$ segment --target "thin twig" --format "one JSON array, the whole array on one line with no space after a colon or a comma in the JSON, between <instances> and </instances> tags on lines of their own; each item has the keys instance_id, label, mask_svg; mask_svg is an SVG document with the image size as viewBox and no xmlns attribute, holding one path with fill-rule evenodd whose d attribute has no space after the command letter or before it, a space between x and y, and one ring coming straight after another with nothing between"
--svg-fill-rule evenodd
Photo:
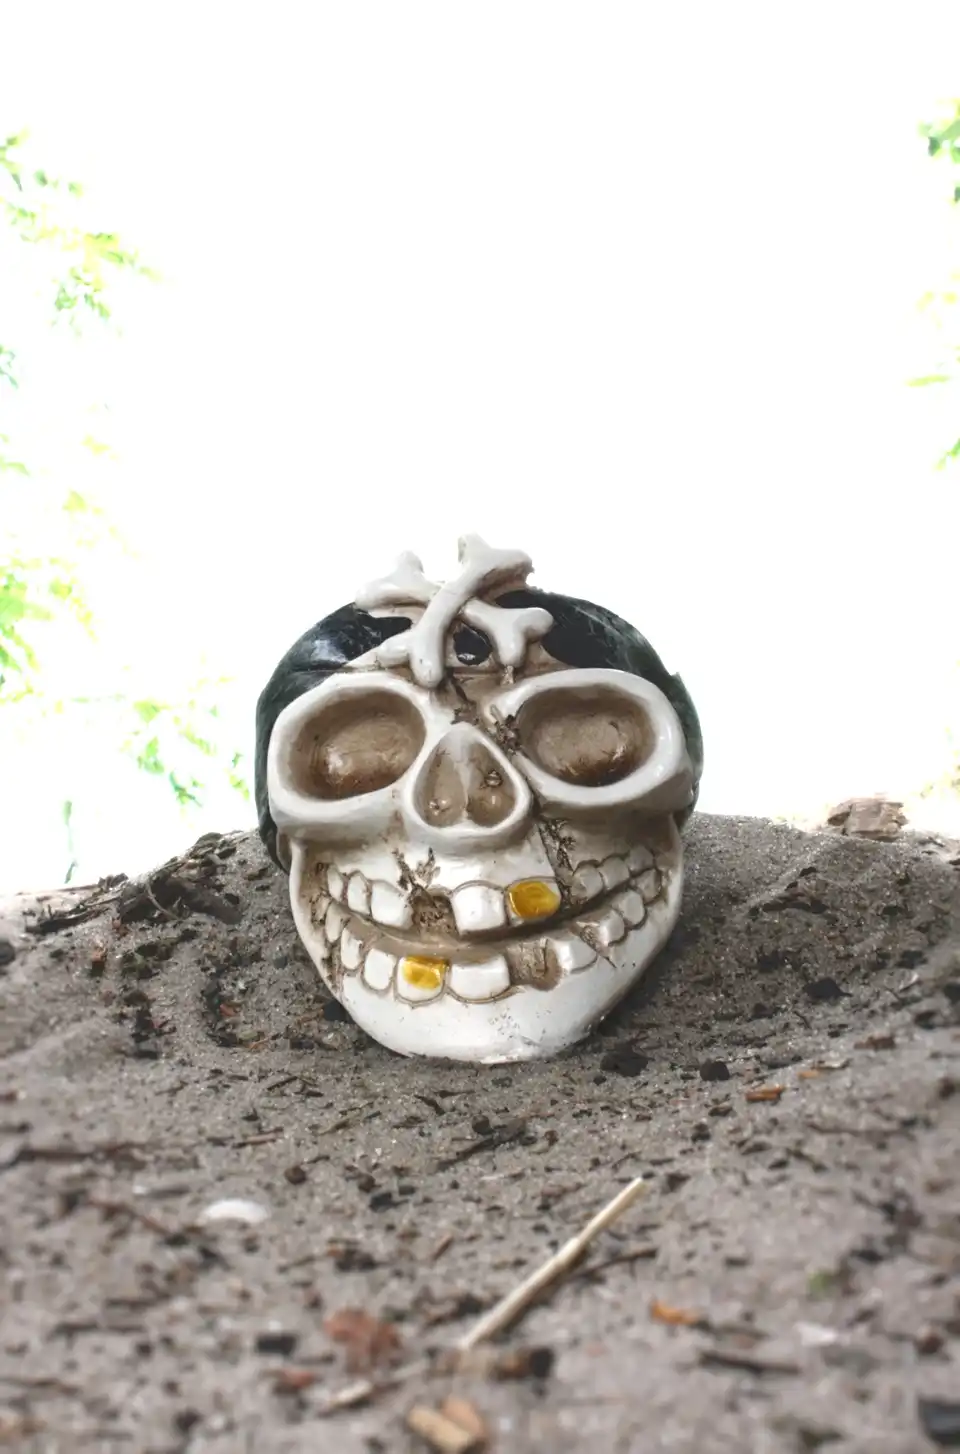
<instances>
[{"instance_id":1,"label":"thin twig","mask_svg":"<svg viewBox=\"0 0 960 1454\"><path fill-rule=\"evenodd\" d=\"M480 1319L473 1329L453 1346L452 1353L459 1358L504 1329L525 1311L543 1290L572 1267L597 1235L612 1224L647 1189L643 1178L636 1178L604 1207L576 1236L571 1239L535 1273ZM315 1411L322 1416L364 1403L379 1391L391 1388L430 1371L437 1366L448 1366L443 1354L438 1362L420 1361L374 1379L361 1379L329 1396Z\"/></svg>"},{"instance_id":2,"label":"thin twig","mask_svg":"<svg viewBox=\"0 0 960 1454\"><path fill-rule=\"evenodd\" d=\"M645 1190L646 1185L642 1177L637 1177L609 1202L577 1235L570 1239L541 1267L479 1319L474 1326L456 1345L460 1351L466 1351L495 1336L515 1321L550 1284L573 1267L593 1239L620 1217Z\"/></svg>"}]
</instances>

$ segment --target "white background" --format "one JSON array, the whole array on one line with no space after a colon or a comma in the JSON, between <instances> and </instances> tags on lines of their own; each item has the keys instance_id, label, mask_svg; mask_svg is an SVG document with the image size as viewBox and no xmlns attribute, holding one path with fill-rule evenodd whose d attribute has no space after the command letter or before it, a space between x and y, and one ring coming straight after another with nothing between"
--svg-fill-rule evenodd
<instances>
[{"instance_id":1,"label":"white background","mask_svg":"<svg viewBox=\"0 0 960 1454\"><path fill-rule=\"evenodd\" d=\"M205 661L239 679L224 709L249 750L255 694L291 640L409 546L440 576L455 568L457 536L467 529L534 555L537 585L593 598L629 617L688 683L702 714L708 763L701 803L705 810L805 814L855 792L910 792L943 769L957 639L958 477L929 468L960 428L934 391L908 390L905 379L932 366L914 308L921 291L941 284L950 262L949 170L927 161L915 128L960 87L960 6L944 4L491 3L31 4L4 17L0 129L29 125L48 170L82 178L98 208L165 276L122 297L125 338L110 354L111 505L141 559L105 565L96 582L107 662L128 657L174 688ZM184 825L156 782L140 782L93 733L14 739L0 720L3 779L0 885L56 881L66 863L57 811L65 793L77 799L82 873L146 867L202 831L251 820L240 800L219 797L205 817ZM30 386L37 409L59 409L54 380Z\"/></svg>"}]
</instances>

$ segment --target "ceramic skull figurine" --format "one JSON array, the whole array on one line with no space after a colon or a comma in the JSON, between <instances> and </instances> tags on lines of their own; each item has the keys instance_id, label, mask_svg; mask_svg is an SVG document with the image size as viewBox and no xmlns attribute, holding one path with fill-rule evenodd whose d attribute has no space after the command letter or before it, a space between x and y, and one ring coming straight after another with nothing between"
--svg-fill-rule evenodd
<instances>
[{"instance_id":1,"label":"ceramic skull figurine","mask_svg":"<svg viewBox=\"0 0 960 1454\"><path fill-rule=\"evenodd\" d=\"M281 661L257 703L256 793L261 837L288 877L297 930L330 991L372 1037L398 1053L493 1063L550 1055L578 1041L614 1007L666 941L678 917L682 879L681 827L695 805L703 757L698 717L686 689L632 626L599 606L526 587L532 563L522 552L490 548L476 536L460 540L460 575L443 586L430 582L413 554L301 637Z\"/></svg>"}]
</instances>

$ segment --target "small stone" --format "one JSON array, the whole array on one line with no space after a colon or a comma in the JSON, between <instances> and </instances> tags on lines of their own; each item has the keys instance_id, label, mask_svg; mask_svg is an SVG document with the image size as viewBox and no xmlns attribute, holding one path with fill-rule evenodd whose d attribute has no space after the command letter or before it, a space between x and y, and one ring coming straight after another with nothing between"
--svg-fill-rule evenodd
<instances>
[{"instance_id":1,"label":"small stone","mask_svg":"<svg viewBox=\"0 0 960 1454\"><path fill-rule=\"evenodd\" d=\"M554 1350L546 1345L513 1350L505 1353L498 1359L494 1369L494 1377L506 1380L519 1380L528 1378L545 1379L551 1374L555 1360Z\"/></svg>"},{"instance_id":2,"label":"small stone","mask_svg":"<svg viewBox=\"0 0 960 1454\"><path fill-rule=\"evenodd\" d=\"M298 1342L298 1335L292 1332L276 1331L268 1331L257 1336L255 1344L256 1352L264 1355L277 1354L284 1356L288 1356L294 1352Z\"/></svg>"},{"instance_id":3,"label":"small stone","mask_svg":"<svg viewBox=\"0 0 960 1454\"><path fill-rule=\"evenodd\" d=\"M708 1082L715 1082L726 1081L730 1079L730 1071L726 1063L721 1060L704 1061L699 1068L699 1074L701 1079Z\"/></svg>"},{"instance_id":4,"label":"small stone","mask_svg":"<svg viewBox=\"0 0 960 1454\"><path fill-rule=\"evenodd\" d=\"M632 1077L640 1075L647 1067L649 1063L649 1057L637 1051L630 1045L624 1045L615 1048L605 1054L600 1063L600 1068L623 1076Z\"/></svg>"},{"instance_id":5,"label":"small stone","mask_svg":"<svg viewBox=\"0 0 960 1454\"><path fill-rule=\"evenodd\" d=\"M16 956L16 949L10 940L0 937L0 968L7 966L15 960Z\"/></svg>"},{"instance_id":6,"label":"small stone","mask_svg":"<svg viewBox=\"0 0 960 1454\"><path fill-rule=\"evenodd\" d=\"M201 1213L198 1220L202 1223L222 1221L235 1221L249 1225L259 1224L269 1216L268 1209L252 1200L237 1198L235 1199L224 1199L211 1204Z\"/></svg>"},{"instance_id":7,"label":"small stone","mask_svg":"<svg viewBox=\"0 0 960 1454\"><path fill-rule=\"evenodd\" d=\"M809 999L816 1003L821 1003L833 1001L843 997L845 993L835 979L831 977L824 977L805 984L805 991Z\"/></svg>"},{"instance_id":8,"label":"small stone","mask_svg":"<svg viewBox=\"0 0 960 1454\"><path fill-rule=\"evenodd\" d=\"M941 1331L932 1325L926 1325L919 1329L914 1338L914 1345L918 1353L924 1356L928 1356L939 1352L944 1346L944 1337Z\"/></svg>"},{"instance_id":9,"label":"small stone","mask_svg":"<svg viewBox=\"0 0 960 1454\"><path fill-rule=\"evenodd\" d=\"M917 1401L917 1411L919 1420L927 1436L935 1443L943 1447L960 1447L960 1402L930 1399L920 1396Z\"/></svg>"},{"instance_id":10,"label":"small stone","mask_svg":"<svg viewBox=\"0 0 960 1454\"><path fill-rule=\"evenodd\" d=\"M284 1174L285 1179L290 1183L294 1185L298 1185L304 1183L307 1179L307 1174L303 1166L299 1164L295 1164L285 1169Z\"/></svg>"}]
</instances>

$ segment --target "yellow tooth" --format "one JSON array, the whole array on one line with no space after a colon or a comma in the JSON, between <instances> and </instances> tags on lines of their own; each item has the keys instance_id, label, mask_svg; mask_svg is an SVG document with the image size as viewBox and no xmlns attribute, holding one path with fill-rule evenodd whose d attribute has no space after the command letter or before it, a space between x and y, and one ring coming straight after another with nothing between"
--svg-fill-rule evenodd
<instances>
[{"instance_id":1,"label":"yellow tooth","mask_svg":"<svg viewBox=\"0 0 960 1454\"><path fill-rule=\"evenodd\" d=\"M526 920L533 920L545 918L556 912L561 902L560 895L552 885L544 881L532 879L513 884L508 890L507 896L511 910L520 918Z\"/></svg>"},{"instance_id":2,"label":"yellow tooth","mask_svg":"<svg viewBox=\"0 0 960 1454\"><path fill-rule=\"evenodd\" d=\"M401 960L400 971L405 981L413 987L424 990L439 989L449 966L449 961L419 956L406 956Z\"/></svg>"}]
</instances>

